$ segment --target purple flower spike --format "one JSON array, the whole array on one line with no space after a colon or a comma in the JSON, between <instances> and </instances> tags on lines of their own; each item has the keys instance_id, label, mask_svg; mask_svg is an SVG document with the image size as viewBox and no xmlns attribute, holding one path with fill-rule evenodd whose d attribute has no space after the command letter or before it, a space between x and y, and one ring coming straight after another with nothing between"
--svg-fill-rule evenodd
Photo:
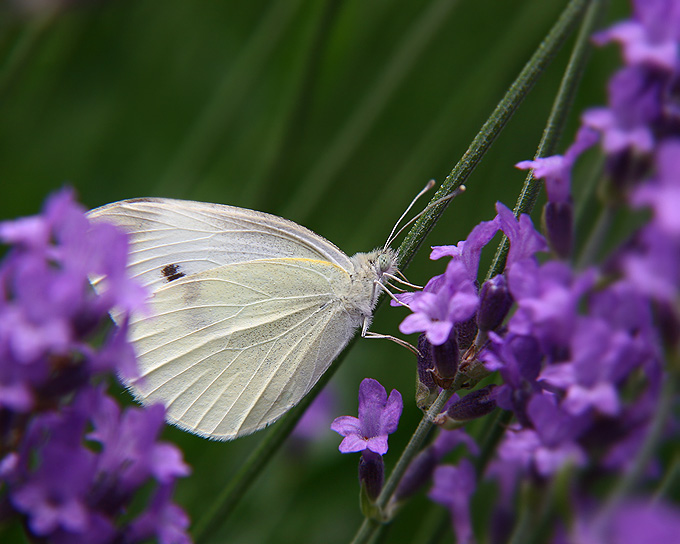
<instances>
[{"instance_id":1,"label":"purple flower spike","mask_svg":"<svg viewBox=\"0 0 680 544\"><path fill-rule=\"evenodd\" d=\"M189 473L176 446L156 441L164 421L164 407L121 409L104 387L94 387L114 371L129 377L138 374L134 350L126 339L129 310L141 308L146 294L126 273L128 246L126 235L109 224L91 224L68 188L52 195L46 202L41 215L0 224L0 240L11 244L0 266L0 418L4 423L0 445L0 481L3 522L15 517L26 528L27 540L54 543L110 544L116 542L158 541L162 544L188 544L188 517L170 499L176 479ZM145 512L140 512L139 490L154 486L159 490ZM113 311L118 315L119 328L109 331L101 330ZM102 276L102 289L96 292L91 288L89 278Z\"/></svg>"},{"instance_id":2,"label":"purple flower spike","mask_svg":"<svg viewBox=\"0 0 680 544\"><path fill-rule=\"evenodd\" d=\"M341 453L359 452L368 449L383 456L388 450L388 435L395 432L403 409L403 403L401 395L397 390L393 389L388 397L385 389L377 380L366 378L360 383L358 418L351 416L342 416L335 419L331 425L332 430L345 437L338 448Z\"/></svg>"}]
</instances>

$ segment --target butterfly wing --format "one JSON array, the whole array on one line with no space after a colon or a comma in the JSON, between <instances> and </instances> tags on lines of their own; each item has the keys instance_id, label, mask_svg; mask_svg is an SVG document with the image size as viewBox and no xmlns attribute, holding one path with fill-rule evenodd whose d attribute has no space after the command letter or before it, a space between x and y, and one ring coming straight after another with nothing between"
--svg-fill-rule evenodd
<instances>
[{"instance_id":1,"label":"butterfly wing","mask_svg":"<svg viewBox=\"0 0 680 544\"><path fill-rule=\"evenodd\" d=\"M348 271L353 270L349 258L332 243L313 232L291 221L269 214L226 205L159 198L143 198L115 202L88 212L88 217L95 221L108 221L120 226L130 235L130 261L128 265L130 275L153 292L164 285L183 277L228 264L271 258L304 258L328 261Z\"/></svg>"},{"instance_id":2,"label":"butterfly wing","mask_svg":"<svg viewBox=\"0 0 680 544\"><path fill-rule=\"evenodd\" d=\"M225 265L178 279L160 288L151 298L151 315L135 316L131 323L131 336L141 367L141 377L129 385L137 397L145 403L160 402L166 405L169 420L188 431L211 438L229 439L256 431L276 420L308 392L353 335L361 319L346 308L343 300L350 287L351 277L340 267L327 261L295 258L261 260Z\"/></svg>"}]
</instances>

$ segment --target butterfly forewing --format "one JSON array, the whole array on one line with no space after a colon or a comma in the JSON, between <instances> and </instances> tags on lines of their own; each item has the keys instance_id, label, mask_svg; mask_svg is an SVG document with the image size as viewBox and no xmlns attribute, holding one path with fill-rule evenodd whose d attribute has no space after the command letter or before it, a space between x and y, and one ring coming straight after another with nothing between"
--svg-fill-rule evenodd
<instances>
[{"instance_id":1,"label":"butterfly forewing","mask_svg":"<svg viewBox=\"0 0 680 544\"><path fill-rule=\"evenodd\" d=\"M187 276L223 265L266 258L307 258L327 261L351 272L352 266L348 257L329 241L296 223L273 215L241 208L217 204L158 198L146 198L120 201L95 209L88 214L91 219L111 222L123 228L130 236L130 261L128 266L131 276L153 291L168 283Z\"/></svg>"},{"instance_id":2,"label":"butterfly forewing","mask_svg":"<svg viewBox=\"0 0 680 544\"><path fill-rule=\"evenodd\" d=\"M130 386L143 402L162 402L167 406L169 419L181 427L201 435L216 438L231 438L256 431L277 419L306 394L349 340L360 323L360 317L346 308L342 300L350 289L351 278L345 270L330 262L313 259L285 258L252 261L221 266L172 281L161 288L151 297L151 314L135 316L131 323L131 337L140 362L142 377Z\"/></svg>"}]
</instances>

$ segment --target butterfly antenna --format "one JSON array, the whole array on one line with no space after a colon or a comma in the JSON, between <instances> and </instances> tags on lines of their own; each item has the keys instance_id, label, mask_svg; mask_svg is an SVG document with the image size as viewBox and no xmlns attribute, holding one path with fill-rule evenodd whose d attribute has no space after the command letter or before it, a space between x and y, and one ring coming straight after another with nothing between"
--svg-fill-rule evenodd
<instances>
[{"instance_id":1,"label":"butterfly antenna","mask_svg":"<svg viewBox=\"0 0 680 544\"><path fill-rule=\"evenodd\" d=\"M431 203L415 216L412 218L397 231L396 234L390 236L389 243L390 243L399 236L402 232L416 221L431 208L445 201L450 200L463 193L466 189L465 185L460 185L455 191ZM412 203L409 209L414 204ZM422 191L418 196L423 193ZM390 244L386 244L386 247Z\"/></svg>"},{"instance_id":2,"label":"butterfly antenna","mask_svg":"<svg viewBox=\"0 0 680 544\"><path fill-rule=\"evenodd\" d=\"M398 232L395 236L395 232L398 226L415 204L425 193L433 188L435 184L435 180L431 178L427 183L425 187L417 194L397 221L394 226L384 246L384 249L387 249L398 235Z\"/></svg>"}]
</instances>

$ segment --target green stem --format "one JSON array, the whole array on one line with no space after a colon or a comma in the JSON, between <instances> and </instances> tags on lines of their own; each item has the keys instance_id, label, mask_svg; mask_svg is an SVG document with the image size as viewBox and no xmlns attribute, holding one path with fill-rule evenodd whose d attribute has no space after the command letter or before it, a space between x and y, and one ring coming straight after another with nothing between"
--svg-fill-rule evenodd
<instances>
[{"instance_id":1,"label":"green stem","mask_svg":"<svg viewBox=\"0 0 680 544\"><path fill-rule=\"evenodd\" d=\"M535 513L531 499L531 489L528 484L521 488L519 495L519 503L518 508L519 512L519 516L515 524L513 532L508 541L511 544L525 544L528 540L532 525L532 521Z\"/></svg>"},{"instance_id":2,"label":"green stem","mask_svg":"<svg viewBox=\"0 0 680 544\"><path fill-rule=\"evenodd\" d=\"M376 502L377 507L384 512L410 462L420 450L425 439L433 426L432 422L435 416L441 412L445 404L453 394L454 390L443 390L423 417L386 482ZM374 537L374 533L381 525L377 520L365 518L353 540L353 544L364 544Z\"/></svg>"},{"instance_id":3,"label":"green stem","mask_svg":"<svg viewBox=\"0 0 680 544\"><path fill-rule=\"evenodd\" d=\"M555 99L545 128L534 158L546 157L554 154L566 124L567 116L571 108L576 90L580 82L588 60L591 48L590 37L602 18L606 5L606 1L592 0L586 13ZM531 213L535 204L542 183L534 177L532 169L526 177L522 190L515 205L514 213L517 218L523 213ZM509 239L504 235L499 245L487 277L488 279L502 272L504 268L509 248Z\"/></svg>"},{"instance_id":4,"label":"green stem","mask_svg":"<svg viewBox=\"0 0 680 544\"><path fill-rule=\"evenodd\" d=\"M611 226L614 218L615 212L613 205L605 203L603 208L601 209L595 225L578 259L576 269L583 269L584 267L594 263L607 235L610 231Z\"/></svg>"},{"instance_id":5,"label":"green stem","mask_svg":"<svg viewBox=\"0 0 680 544\"><path fill-rule=\"evenodd\" d=\"M603 155L598 155L595 159L591 160L583 176L584 180L581 191L579 193L579 199L574 206L574 226L575 232L581 232L583 223L590 214L591 207L597 199L597 190L600 181L605 160Z\"/></svg>"},{"instance_id":6,"label":"green stem","mask_svg":"<svg viewBox=\"0 0 680 544\"><path fill-rule=\"evenodd\" d=\"M503 97L489 118L482 127L467 150L432 198L433 203L452 192L465 182L474 170L540 76L551 62L580 19L584 10L588 4L588 0L571 0L554 25ZM450 202L445 201L429 209L414 225L399 248L400 266L405 268Z\"/></svg>"},{"instance_id":7,"label":"green stem","mask_svg":"<svg viewBox=\"0 0 680 544\"><path fill-rule=\"evenodd\" d=\"M680 488L680 453L676 453L671 464L669 469L665 471L663 478L658 489L654 494L653 501L656 502L661 500L665 497L667 497L672 490Z\"/></svg>"}]
</instances>

